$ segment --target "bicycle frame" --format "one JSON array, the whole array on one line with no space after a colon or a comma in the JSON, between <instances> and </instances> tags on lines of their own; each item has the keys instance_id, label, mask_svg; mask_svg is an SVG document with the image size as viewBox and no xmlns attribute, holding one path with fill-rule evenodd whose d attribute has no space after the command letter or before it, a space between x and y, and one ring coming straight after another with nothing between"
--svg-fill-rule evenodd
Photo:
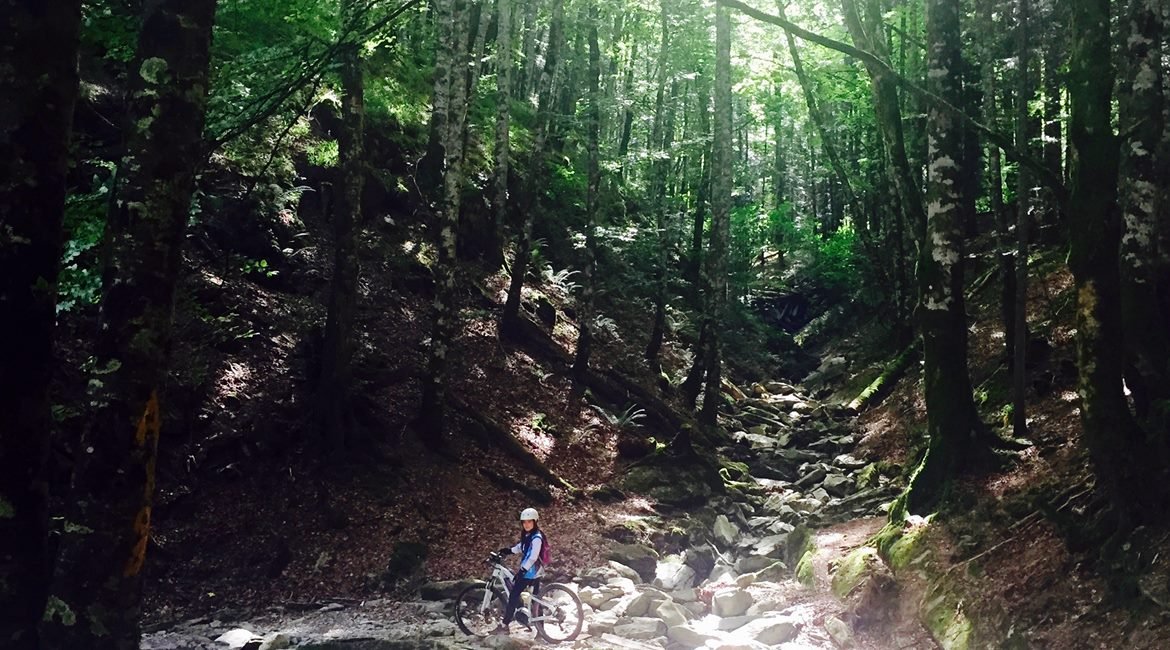
<instances>
[{"instance_id":1,"label":"bicycle frame","mask_svg":"<svg viewBox=\"0 0 1170 650\"><path fill-rule=\"evenodd\" d=\"M490 605L490 601L493 594L493 588L497 585L502 592L505 603L510 599L511 591L508 585L514 584L515 574L501 563L493 562L491 575L487 581L482 608L486 611ZM517 608L517 612L524 610L527 617L528 625L541 621L554 621L554 616L532 616L531 605L522 605ZM541 606L549 611L555 610L552 603L542 600L536 595L531 595L531 602Z\"/></svg>"}]
</instances>

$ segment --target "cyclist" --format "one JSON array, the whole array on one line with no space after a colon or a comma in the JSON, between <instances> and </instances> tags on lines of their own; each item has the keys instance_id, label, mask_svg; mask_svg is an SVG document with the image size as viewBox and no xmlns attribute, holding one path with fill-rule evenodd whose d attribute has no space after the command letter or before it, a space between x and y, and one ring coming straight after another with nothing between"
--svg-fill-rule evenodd
<instances>
[{"instance_id":1,"label":"cyclist","mask_svg":"<svg viewBox=\"0 0 1170 650\"><path fill-rule=\"evenodd\" d=\"M520 568L510 592L510 596L502 623L492 633L503 636L509 634L509 626L513 619L523 591L528 587L532 587L534 595L538 595L543 569L540 559L544 536L538 525L539 514L535 508L526 508L520 514L522 533L519 543L510 548L502 548L497 552L502 556L521 554Z\"/></svg>"}]
</instances>

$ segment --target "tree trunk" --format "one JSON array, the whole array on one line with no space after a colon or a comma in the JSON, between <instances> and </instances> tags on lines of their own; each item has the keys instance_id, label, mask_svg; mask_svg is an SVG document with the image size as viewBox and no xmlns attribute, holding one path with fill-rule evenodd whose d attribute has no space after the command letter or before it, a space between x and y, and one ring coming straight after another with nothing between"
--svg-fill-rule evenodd
<instances>
[{"instance_id":1,"label":"tree trunk","mask_svg":"<svg viewBox=\"0 0 1170 650\"><path fill-rule=\"evenodd\" d=\"M525 9L522 31L522 57L517 76L515 94L526 99L531 91L531 81L535 78L536 60L537 28L536 21L538 10L541 4L541 0L529 0L523 4Z\"/></svg>"},{"instance_id":2,"label":"tree trunk","mask_svg":"<svg viewBox=\"0 0 1170 650\"><path fill-rule=\"evenodd\" d=\"M1160 0L1131 0L1126 22L1132 31L1125 40L1128 72L1124 81L1121 107L1123 133L1131 134L1122 149L1121 174L1121 199L1124 223L1121 244L1122 302L1126 349L1126 384L1130 389L1139 418L1148 419L1155 407L1170 412L1170 342L1167 337L1170 320L1161 296L1166 289L1169 251L1160 248L1158 217L1164 213L1159 185L1163 183L1169 167L1159 146L1165 126L1163 116L1165 104L1162 67L1163 19Z\"/></svg>"},{"instance_id":3,"label":"tree trunk","mask_svg":"<svg viewBox=\"0 0 1170 650\"><path fill-rule=\"evenodd\" d=\"M696 293L701 290L703 232L706 220L706 212L708 204L711 175L711 147L705 142L710 138L709 87L705 84L701 84L698 107L699 137L703 144L693 217L688 272L688 279ZM702 356L701 347L698 356Z\"/></svg>"},{"instance_id":4,"label":"tree trunk","mask_svg":"<svg viewBox=\"0 0 1170 650\"><path fill-rule=\"evenodd\" d=\"M1122 390L1124 360L1122 340L1119 257L1122 224L1117 204L1118 192L1119 140L1111 127L1111 107L1114 72L1111 60L1109 0L1078 0L1072 4L1071 56L1069 68L1070 125L1069 134L1072 145L1068 214L1071 242L1069 261L1077 289L1077 321L1076 338L1083 433L1100 487L1121 513L1136 521L1164 512L1165 483L1155 470L1157 461L1131 415Z\"/></svg>"},{"instance_id":5,"label":"tree trunk","mask_svg":"<svg viewBox=\"0 0 1170 650\"><path fill-rule=\"evenodd\" d=\"M545 65L541 75L534 143L530 157L530 167L525 189L522 193L521 212L525 217L511 270L509 289L500 324L501 333L510 336L517 334L522 292L531 255L535 214L541 203L538 196L545 188L547 172L545 152L549 132L554 99L554 85L560 47L563 17L564 0L553 0L548 49L545 59Z\"/></svg>"},{"instance_id":6,"label":"tree trunk","mask_svg":"<svg viewBox=\"0 0 1170 650\"><path fill-rule=\"evenodd\" d=\"M1014 360L1016 278L1009 219L1003 196L1002 156L999 145L988 142L988 191L997 233L999 269L1002 280L1000 297L1001 317L1005 335L1004 357L1010 369ZM993 62L997 60L992 44L998 27L994 19L994 0L982 0L981 7L983 26L983 111L984 123L994 128L998 122L996 67Z\"/></svg>"},{"instance_id":7,"label":"tree trunk","mask_svg":"<svg viewBox=\"0 0 1170 650\"><path fill-rule=\"evenodd\" d=\"M498 241L504 241L504 232L508 221L508 188L510 161L510 131L511 77L514 57L511 36L511 0L497 0L497 18L498 22L496 46L497 94L494 156L495 162L492 173L492 196L493 228Z\"/></svg>"},{"instance_id":8,"label":"tree trunk","mask_svg":"<svg viewBox=\"0 0 1170 650\"><path fill-rule=\"evenodd\" d=\"M623 176L624 175L625 159L628 154L629 146L632 135L632 129L634 116L633 95L634 74L639 42L636 38L633 42L630 58L625 72L622 95L624 105L621 132L617 154Z\"/></svg>"},{"instance_id":9,"label":"tree trunk","mask_svg":"<svg viewBox=\"0 0 1170 650\"><path fill-rule=\"evenodd\" d=\"M147 4L138 43L129 96L126 153L108 223L107 241L110 254L105 276L89 401L95 406L77 447L72 494L60 541L60 553L41 631L43 647L138 650L141 600L141 573L149 540L159 436L175 286L179 272L184 228L188 218L197 165L203 160L202 142L214 0L162 0Z\"/></svg>"},{"instance_id":10,"label":"tree trunk","mask_svg":"<svg viewBox=\"0 0 1170 650\"><path fill-rule=\"evenodd\" d=\"M867 62L866 66L871 78L871 88L877 124L903 213L910 225L914 240L921 242L926 222L926 215L919 186L907 155L896 81L890 74L889 69ZM881 14L870 2L864 20L858 10L856 0L842 0L846 25L857 47L872 53L888 63L888 49L883 38L879 38L881 31Z\"/></svg>"},{"instance_id":11,"label":"tree trunk","mask_svg":"<svg viewBox=\"0 0 1170 650\"><path fill-rule=\"evenodd\" d=\"M361 201L365 172L363 153L364 129L364 75L360 43L352 42L343 45L339 54L342 91L342 122L339 134L339 159L340 183L335 187L336 196L333 214L334 264L328 301L320 380L318 384L317 409L324 451L336 455L354 444L351 398L354 348L354 324L360 271L356 248L361 219ZM360 12L356 11L352 0L344 0L341 6L341 18L344 24L360 19Z\"/></svg>"},{"instance_id":12,"label":"tree trunk","mask_svg":"<svg viewBox=\"0 0 1170 650\"><path fill-rule=\"evenodd\" d=\"M601 179L599 146L601 110L600 73L600 51L598 41L599 10L595 5L589 8L588 40L589 44L589 57L587 77L588 106L586 131L588 154L585 238L586 242L581 295L578 319L579 331L573 368L574 380L581 385L588 370L588 363L591 352L596 264L596 230Z\"/></svg>"},{"instance_id":13,"label":"tree trunk","mask_svg":"<svg viewBox=\"0 0 1170 650\"><path fill-rule=\"evenodd\" d=\"M49 391L53 361L52 343L56 317L57 278L61 251L67 165L73 112L78 93L77 59L81 10L79 1L48 3L8 0L0 2L5 43L0 49L0 159L0 299L0 322L5 333L0 342L0 435L0 577L0 638L14 650L35 650L40 647L37 632L45 604L49 576L46 462L51 424Z\"/></svg>"},{"instance_id":14,"label":"tree trunk","mask_svg":"<svg viewBox=\"0 0 1170 650\"><path fill-rule=\"evenodd\" d=\"M716 9L715 97L711 203L712 207L712 225L706 266L708 287L706 325L709 329L708 345L704 352L704 364L706 375L703 406L699 419L707 425L715 425L720 400L721 378L721 338L719 329L725 321L727 282L727 252L729 239L732 190L732 103L730 50L731 40L731 22L728 9L720 4Z\"/></svg>"},{"instance_id":15,"label":"tree trunk","mask_svg":"<svg viewBox=\"0 0 1170 650\"><path fill-rule=\"evenodd\" d=\"M927 231L920 248L918 277L920 291L919 318L924 350L924 382L929 442L927 453L907 492L907 508L912 512L925 512L936 504L947 482L970 462L980 428L973 400L967 365L967 329L964 305L962 217L964 208L962 202L971 198L963 192L963 175L975 171L962 168L963 126L948 113L932 106L927 115L927 133L931 158L928 162L927 194L928 214ZM928 57L928 82L937 95L955 100L961 91L959 7L948 0L929 0L927 11Z\"/></svg>"},{"instance_id":16,"label":"tree trunk","mask_svg":"<svg viewBox=\"0 0 1170 650\"><path fill-rule=\"evenodd\" d=\"M466 0L435 0L433 13L436 24L436 47L431 117L429 125L427 150L419 165L418 175L424 200L433 203L439 203L447 157L445 148L449 117L452 80L457 74L454 68L459 48L454 33L457 29L454 20L457 2L461 3Z\"/></svg>"},{"instance_id":17,"label":"tree trunk","mask_svg":"<svg viewBox=\"0 0 1170 650\"><path fill-rule=\"evenodd\" d=\"M1027 437L1026 408L1027 372L1026 353L1028 343L1027 312L1029 227L1031 219L1031 176L1025 166L1021 165L1017 172L1017 218L1016 227L1017 245L1015 259L1015 284L1013 336L1013 432L1016 438ZM1018 150L1026 152L1029 148L1029 128L1030 118L1028 106L1034 92L1029 72L1030 64L1028 33L1030 18L1029 0L1017 0L1016 34L1017 56L1016 129L1015 143Z\"/></svg>"},{"instance_id":18,"label":"tree trunk","mask_svg":"<svg viewBox=\"0 0 1170 650\"><path fill-rule=\"evenodd\" d=\"M457 306L456 301L458 228L461 199L464 127L466 117L468 60L462 44L466 34L468 14L464 0L455 0L452 15L451 41L446 45L455 53L449 75L450 99L444 135L443 193L436 211L434 238L437 254L434 270L436 296L433 305L433 329L427 355L427 370L423 388L418 423L427 443L435 449L443 449L448 359L456 328Z\"/></svg>"},{"instance_id":19,"label":"tree trunk","mask_svg":"<svg viewBox=\"0 0 1170 650\"><path fill-rule=\"evenodd\" d=\"M670 16L667 2L661 2L661 31L658 61L657 89L654 120L651 136L651 146L658 150L658 155L652 166L651 197L654 206L655 220L658 242L658 254L654 295L655 313L649 340L644 356L653 370L658 370L658 356L664 339L669 248L669 238L667 180L671 162L670 151L673 139L676 85L671 82L669 101L666 96L668 81L671 77L669 41Z\"/></svg>"},{"instance_id":20,"label":"tree trunk","mask_svg":"<svg viewBox=\"0 0 1170 650\"><path fill-rule=\"evenodd\" d=\"M807 108L821 141L822 148L845 193L847 202L855 215L859 215L861 211L857 204L856 196L836 144L836 140L829 131L828 122L817 100L812 82L808 77L792 32L784 31L796 75L806 101ZM784 16L784 6L782 1L777 4L778 14Z\"/></svg>"},{"instance_id":21,"label":"tree trunk","mask_svg":"<svg viewBox=\"0 0 1170 650\"><path fill-rule=\"evenodd\" d=\"M1062 85L1059 71L1064 61L1064 45L1067 39L1060 3L1050 2L1047 18L1048 36L1043 55L1043 144L1043 162L1057 178L1063 178L1061 102ZM1058 197L1046 190L1042 226L1052 233L1060 233L1060 207ZM1049 234L1047 241L1054 243L1058 240Z\"/></svg>"}]
</instances>

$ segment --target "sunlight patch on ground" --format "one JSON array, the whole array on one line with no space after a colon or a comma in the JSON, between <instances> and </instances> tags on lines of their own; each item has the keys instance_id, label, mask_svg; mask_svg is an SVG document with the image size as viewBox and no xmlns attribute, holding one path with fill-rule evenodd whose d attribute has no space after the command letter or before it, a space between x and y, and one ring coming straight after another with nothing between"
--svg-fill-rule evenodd
<instances>
[{"instance_id":1,"label":"sunlight patch on ground","mask_svg":"<svg viewBox=\"0 0 1170 650\"><path fill-rule=\"evenodd\" d=\"M218 397L237 396L243 391L250 382L254 374L248 365L233 361L227 364L221 373L216 384Z\"/></svg>"},{"instance_id":2,"label":"sunlight patch on ground","mask_svg":"<svg viewBox=\"0 0 1170 650\"><path fill-rule=\"evenodd\" d=\"M1063 391L1060 397L1062 401L1069 402L1075 402L1079 400L1079 396L1077 392L1073 391Z\"/></svg>"}]
</instances>

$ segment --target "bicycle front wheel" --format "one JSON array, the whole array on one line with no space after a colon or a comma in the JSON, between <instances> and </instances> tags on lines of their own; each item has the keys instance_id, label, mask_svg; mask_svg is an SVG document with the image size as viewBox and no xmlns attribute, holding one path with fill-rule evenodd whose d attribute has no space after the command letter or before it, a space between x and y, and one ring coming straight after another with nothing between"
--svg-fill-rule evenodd
<instances>
[{"instance_id":1,"label":"bicycle front wheel","mask_svg":"<svg viewBox=\"0 0 1170 650\"><path fill-rule=\"evenodd\" d=\"M483 637L488 635L502 622L506 606L502 593L495 589L489 590L486 584L477 584L465 588L459 595L455 603L455 617L457 625L463 633L472 636Z\"/></svg>"},{"instance_id":2,"label":"bicycle front wheel","mask_svg":"<svg viewBox=\"0 0 1170 650\"><path fill-rule=\"evenodd\" d=\"M581 632L584 620L582 603L576 593L564 585L552 584L541 589L538 599L539 610L534 616L537 633L548 643L558 643L575 639Z\"/></svg>"}]
</instances>

